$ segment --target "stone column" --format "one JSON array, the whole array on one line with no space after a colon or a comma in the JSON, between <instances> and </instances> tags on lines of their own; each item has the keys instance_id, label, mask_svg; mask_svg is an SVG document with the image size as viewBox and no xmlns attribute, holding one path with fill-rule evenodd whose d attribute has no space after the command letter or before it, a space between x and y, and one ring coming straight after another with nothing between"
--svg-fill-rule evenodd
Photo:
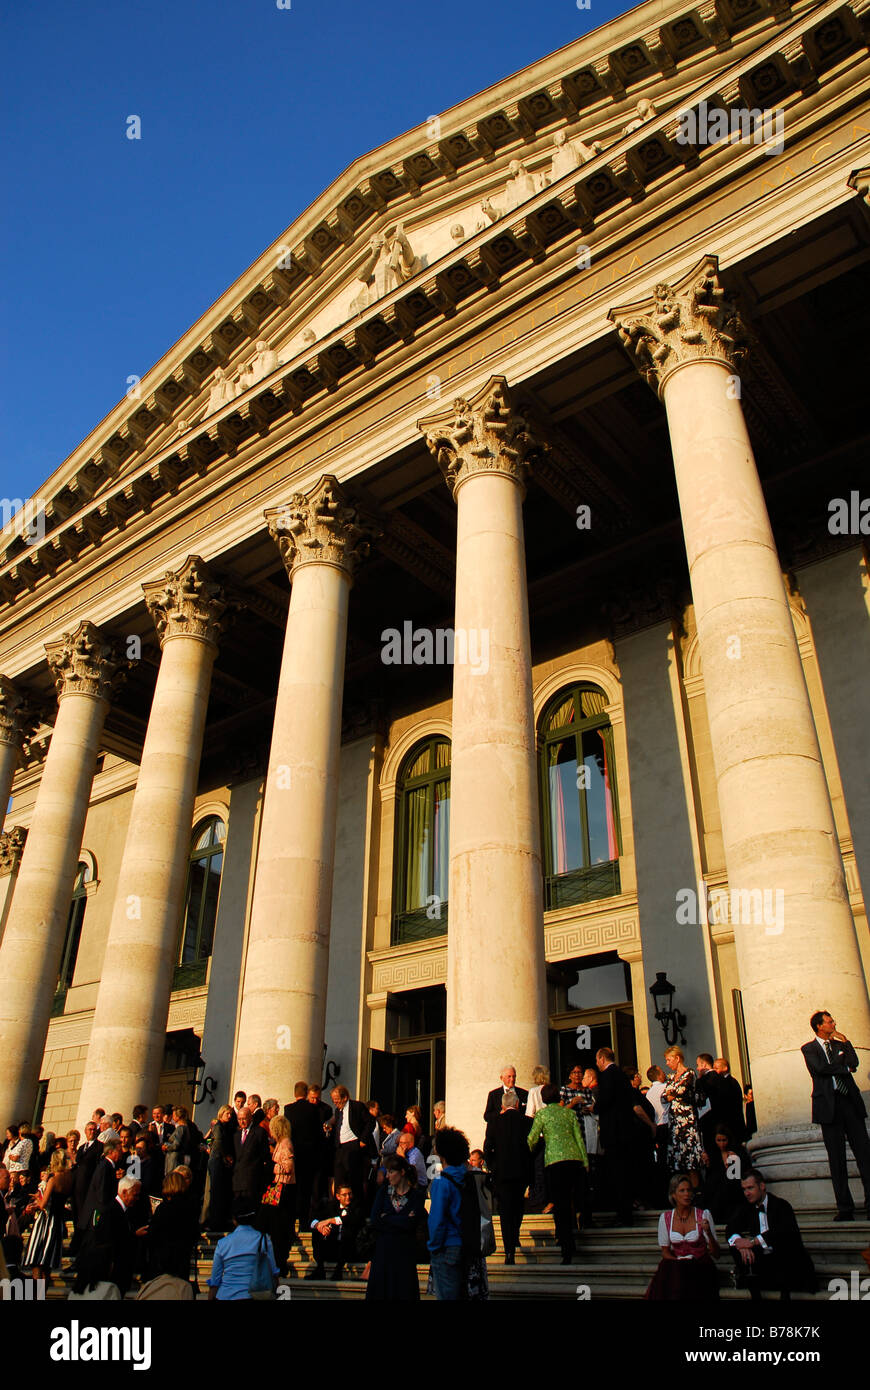
<instances>
[{"instance_id":1,"label":"stone column","mask_svg":"<svg viewBox=\"0 0 870 1390\"><path fill-rule=\"evenodd\" d=\"M664 402L669 426L691 580L722 823L723 841L760 1133L754 1146L762 1167L777 1179L792 1179L792 1195L807 1197L805 1178L828 1177L818 1132L810 1127L810 1082L799 1047L812 1036L808 1017L818 1008L829 1008L862 1057L858 1083L866 1082L870 1043L870 1009L820 751L778 557L740 403L740 379L734 374L748 343L735 306L719 285L717 259L709 256L676 285L656 285L652 299L610 312L630 355Z\"/></svg>"},{"instance_id":2,"label":"stone column","mask_svg":"<svg viewBox=\"0 0 870 1390\"><path fill-rule=\"evenodd\" d=\"M71 896L101 736L115 679L123 662L105 636L91 623L83 620L75 630L45 647L59 694L58 711L0 953L0 1115L19 1120L29 1116L33 1107L62 952Z\"/></svg>"},{"instance_id":3,"label":"stone column","mask_svg":"<svg viewBox=\"0 0 870 1390\"><path fill-rule=\"evenodd\" d=\"M14 776L18 768L25 743L36 727L35 715L26 698L11 680L0 674L0 830L2 830L10 797Z\"/></svg>"},{"instance_id":4,"label":"stone column","mask_svg":"<svg viewBox=\"0 0 870 1390\"><path fill-rule=\"evenodd\" d=\"M200 557L190 556L180 570L143 586L146 604L158 631L162 652L122 858L79 1103L79 1129L100 1102L129 1115L136 1104L157 1101L173 972L188 870L190 839L211 678L225 599Z\"/></svg>"},{"instance_id":5,"label":"stone column","mask_svg":"<svg viewBox=\"0 0 870 1390\"><path fill-rule=\"evenodd\" d=\"M492 378L470 401L458 400L450 411L418 423L452 490L458 509L448 931L447 1028L447 1112L450 1123L464 1129L473 1145L482 1140L485 1099L506 1063L516 1065L519 1086L528 1087L533 1066L548 1063L548 1040L537 766L522 509L527 457L538 447L521 413L512 407L504 378Z\"/></svg>"},{"instance_id":6,"label":"stone column","mask_svg":"<svg viewBox=\"0 0 870 1390\"><path fill-rule=\"evenodd\" d=\"M286 505L266 512L270 533L279 546L292 586L266 783L232 1085L288 1099L297 1080L320 1081L322 1073L343 688L349 593L355 566L368 550L365 532L333 476L324 476L307 494L295 493Z\"/></svg>"}]
</instances>

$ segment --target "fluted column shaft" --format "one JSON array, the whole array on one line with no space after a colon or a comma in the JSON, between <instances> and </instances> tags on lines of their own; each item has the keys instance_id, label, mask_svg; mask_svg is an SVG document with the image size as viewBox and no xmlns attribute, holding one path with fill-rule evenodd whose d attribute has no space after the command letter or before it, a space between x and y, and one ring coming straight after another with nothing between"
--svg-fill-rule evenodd
<instances>
[{"instance_id":1,"label":"fluted column shaft","mask_svg":"<svg viewBox=\"0 0 870 1390\"><path fill-rule=\"evenodd\" d=\"M272 534L282 552L292 584L263 807L234 1070L234 1085L288 1098L299 1077L319 1082L322 1072L337 809L342 699L350 587L354 565L366 550L353 510L343 504L336 480L326 477L308 494L296 494L286 507L267 513Z\"/></svg>"},{"instance_id":2,"label":"fluted column shaft","mask_svg":"<svg viewBox=\"0 0 870 1390\"><path fill-rule=\"evenodd\" d=\"M191 830L212 671L217 650L219 619L225 607L221 592L198 557L190 557L181 571L144 587L147 604L158 626L162 652L120 870L79 1103L79 1129L98 1105L130 1115L134 1105L157 1102L175 958L188 870Z\"/></svg>"},{"instance_id":3,"label":"fluted column shaft","mask_svg":"<svg viewBox=\"0 0 870 1390\"><path fill-rule=\"evenodd\" d=\"M29 1118L34 1104L53 998L56 990L71 897L100 741L109 703L111 684L120 662L94 625L83 622L75 632L46 647L60 692L57 717L46 760L0 952L0 1123L13 1123Z\"/></svg>"},{"instance_id":4,"label":"fluted column shaft","mask_svg":"<svg viewBox=\"0 0 870 1390\"><path fill-rule=\"evenodd\" d=\"M760 1131L757 1142L771 1150L809 1137L809 1080L799 1048L811 1035L809 1016L818 1008L829 1008L862 1055L859 1084L865 1083L870 1039L870 1010L822 759L780 565L740 403L735 367L743 351L744 333L735 309L719 287L715 259L709 258L678 286L657 286L654 302L613 311L624 341L651 382L658 385L667 413L695 610L743 1000Z\"/></svg>"},{"instance_id":5,"label":"fluted column shaft","mask_svg":"<svg viewBox=\"0 0 870 1390\"><path fill-rule=\"evenodd\" d=\"M473 1145L482 1141L484 1101L506 1063L516 1066L519 1084L528 1086L533 1066L547 1063L548 1049L539 814L523 520L525 457L534 444L521 417L512 410L503 379L494 378L469 402L457 402L451 414L421 422L428 444L444 467L458 506L455 650L462 653L465 634L469 659L454 662L452 726L447 1011L446 1104L450 1123L464 1129Z\"/></svg>"}]
</instances>

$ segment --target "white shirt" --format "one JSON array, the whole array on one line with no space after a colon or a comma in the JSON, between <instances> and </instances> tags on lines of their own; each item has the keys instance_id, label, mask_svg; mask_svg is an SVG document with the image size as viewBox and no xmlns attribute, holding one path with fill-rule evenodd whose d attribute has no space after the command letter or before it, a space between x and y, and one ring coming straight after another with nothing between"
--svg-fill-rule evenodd
<instances>
[{"instance_id":1,"label":"white shirt","mask_svg":"<svg viewBox=\"0 0 870 1390\"><path fill-rule=\"evenodd\" d=\"M656 1081L651 1084L646 1093L646 1098L654 1108L656 1126L668 1124L669 1111L670 1107L668 1102L662 1100L662 1096L666 1086L665 1082Z\"/></svg>"},{"instance_id":2,"label":"white shirt","mask_svg":"<svg viewBox=\"0 0 870 1390\"><path fill-rule=\"evenodd\" d=\"M667 1217L668 1213L663 1212L659 1218L658 1233L658 1244L664 1249L669 1248L672 1240L677 1239L691 1243L699 1239L704 1242L705 1238L702 1228L705 1220L714 1239L716 1235L715 1226L711 1213L707 1209L696 1212L697 1219L696 1224L687 1233L672 1232L669 1240ZM678 1258L693 1258L690 1256Z\"/></svg>"},{"instance_id":3,"label":"white shirt","mask_svg":"<svg viewBox=\"0 0 870 1390\"><path fill-rule=\"evenodd\" d=\"M533 1117L540 1109L544 1108L543 1102L541 1097L542 1085L537 1085L530 1088L527 1101L526 1112L527 1117Z\"/></svg>"},{"instance_id":4,"label":"white shirt","mask_svg":"<svg viewBox=\"0 0 870 1390\"><path fill-rule=\"evenodd\" d=\"M357 1138L351 1127L349 1119L349 1103L346 1101L341 1111L341 1124L339 1138L341 1144L352 1142Z\"/></svg>"},{"instance_id":5,"label":"white shirt","mask_svg":"<svg viewBox=\"0 0 870 1390\"><path fill-rule=\"evenodd\" d=\"M763 1201L757 1205L759 1224L759 1234L754 1237L764 1253L770 1253L770 1248L763 1239L764 1234L769 1230L769 1225L767 1215L767 1209L768 1195L766 1192ZM733 1245L741 1237L738 1233L729 1238L729 1245Z\"/></svg>"}]
</instances>

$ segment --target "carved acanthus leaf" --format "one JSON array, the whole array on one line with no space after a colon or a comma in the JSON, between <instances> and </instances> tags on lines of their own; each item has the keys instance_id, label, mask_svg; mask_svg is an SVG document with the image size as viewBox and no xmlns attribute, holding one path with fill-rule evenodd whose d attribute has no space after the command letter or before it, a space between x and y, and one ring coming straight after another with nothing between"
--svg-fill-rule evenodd
<instances>
[{"instance_id":1,"label":"carved acanthus leaf","mask_svg":"<svg viewBox=\"0 0 870 1390\"><path fill-rule=\"evenodd\" d=\"M652 298L611 310L608 316L616 325L621 339L637 368L651 386L660 393L671 371L689 362L705 360L719 361L734 371L746 356L751 338L741 319L734 299L720 286L717 257L710 255L703 258L693 270L673 285L659 283L655 287Z\"/></svg>"},{"instance_id":2,"label":"carved acanthus leaf","mask_svg":"<svg viewBox=\"0 0 870 1390\"><path fill-rule=\"evenodd\" d=\"M217 645L221 629L220 620L227 607L226 597L221 586L212 576L207 566L199 556L189 556L179 571L166 573L163 579L143 584L146 606L153 619L161 645L170 637L191 636Z\"/></svg>"},{"instance_id":3,"label":"carved acanthus leaf","mask_svg":"<svg viewBox=\"0 0 870 1390\"><path fill-rule=\"evenodd\" d=\"M457 398L449 411L423 419L417 423L453 494L467 477L483 472L498 472L509 475L520 485L524 484L531 457L547 448L532 433L524 410L512 403L504 377L492 377L471 399Z\"/></svg>"},{"instance_id":4,"label":"carved acanthus leaf","mask_svg":"<svg viewBox=\"0 0 870 1390\"><path fill-rule=\"evenodd\" d=\"M282 506L268 509L265 513L270 535L277 545L290 578L301 565L317 562L331 564L344 570L351 578L359 562L367 557L375 531L346 500L344 492L333 475L323 475L308 493L296 493Z\"/></svg>"},{"instance_id":5,"label":"carved acanthus leaf","mask_svg":"<svg viewBox=\"0 0 870 1390\"><path fill-rule=\"evenodd\" d=\"M61 638L45 645L48 663L54 677L59 699L69 694L85 694L106 700L111 700L114 689L133 662L125 658L117 647L91 621L83 620L72 633L64 633Z\"/></svg>"},{"instance_id":6,"label":"carved acanthus leaf","mask_svg":"<svg viewBox=\"0 0 870 1390\"><path fill-rule=\"evenodd\" d=\"M36 729L40 721L35 710L24 693L7 677L0 675L0 742L22 749Z\"/></svg>"}]
</instances>

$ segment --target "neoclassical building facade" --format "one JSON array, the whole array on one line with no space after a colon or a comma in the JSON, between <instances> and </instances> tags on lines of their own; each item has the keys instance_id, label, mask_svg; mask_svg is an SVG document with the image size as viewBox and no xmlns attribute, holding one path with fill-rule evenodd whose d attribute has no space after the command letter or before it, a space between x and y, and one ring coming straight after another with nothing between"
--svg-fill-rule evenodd
<instances>
[{"instance_id":1,"label":"neoclassical building facade","mask_svg":"<svg viewBox=\"0 0 870 1390\"><path fill-rule=\"evenodd\" d=\"M640 1068L662 1059L666 1040L649 987L662 974L673 985L687 1051L725 1054L756 1095L759 1158L797 1198L830 1194L800 1049L813 1010L828 1007L856 1046L868 1089L870 940L863 886L870 882L870 651L864 325L870 262L870 4L665 0L642 6L354 163L250 268L105 419L4 532L0 566L0 800L8 809L0 846L0 1123L37 1115L54 1131L106 1109L194 1098L199 1119L238 1087L289 1101L295 1081L337 1078L391 1108L446 1098L449 1119L480 1141L484 1096L508 1061L527 1085L537 1063L561 1072L605 1043Z\"/></svg>"}]
</instances>

